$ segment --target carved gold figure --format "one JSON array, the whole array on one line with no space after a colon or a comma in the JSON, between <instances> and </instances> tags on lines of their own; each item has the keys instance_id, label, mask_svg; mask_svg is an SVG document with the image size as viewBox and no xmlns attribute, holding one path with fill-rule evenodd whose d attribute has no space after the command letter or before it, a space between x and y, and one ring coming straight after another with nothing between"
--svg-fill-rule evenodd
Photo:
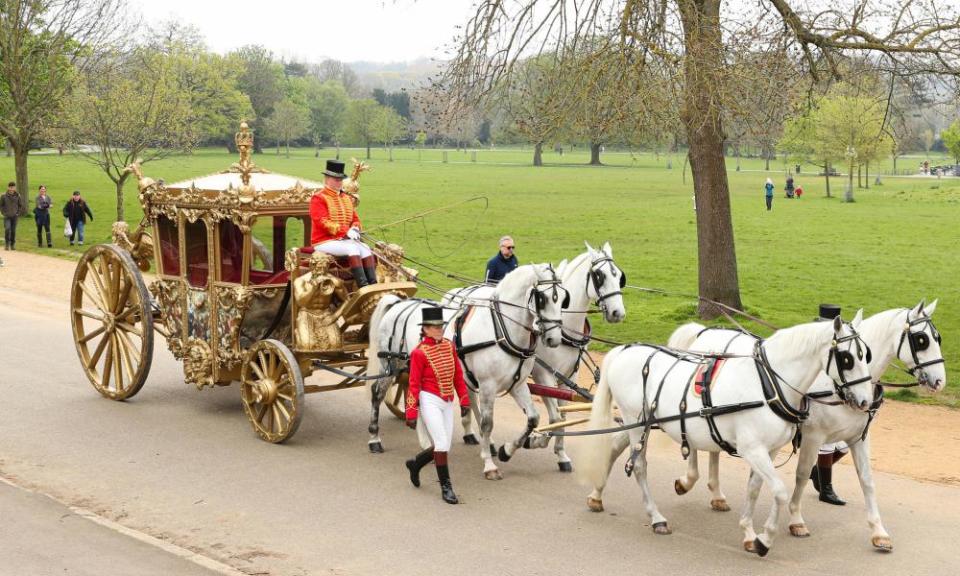
<instances>
[{"instance_id":1,"label":"carved gold figure","mask_svg":"<svg viewBox=\"0 0 960 576\"><path fill-rule=\"evenodd\" d=\"M336 300L343 304L349 297L342 280L330 274L328 269L334 260L330 255L317 251L311 255L309 263L309 273L299 277L294 281L293 292L298 308L295 330L298 350L333 350L342 346L342 337L337 321L339 314L335 306Z\"/></svg>"}]
</instances>

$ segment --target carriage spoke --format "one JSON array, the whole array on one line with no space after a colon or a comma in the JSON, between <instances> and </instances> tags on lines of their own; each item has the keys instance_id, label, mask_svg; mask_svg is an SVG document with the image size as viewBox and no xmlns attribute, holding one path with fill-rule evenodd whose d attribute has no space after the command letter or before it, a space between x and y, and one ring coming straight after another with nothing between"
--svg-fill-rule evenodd
<instances>
[{"instance_id":1,"label":"carriage spoke","mask_svg":"<svg viewBox=\"0 0 960 576\"><path fill-rule=\"evenodd\" d=\"M256 361L251 361L249 364L250 366L257 375L259 380L264 380L266 377Z\"/></svg>"},{"instance_id":2,"label":"carriage spoke","mask_svg":"<svg viewBox=\"0 0 960 576\"><path fill-rule=\"evenodd\" d=\"M279 408L286 420L288 423L291 419L290 413L282 402L278 401L274 405L275 408Z\"/></svg>"},{"instance_id":3,"label":"carriage spoke","mask_svg":"<svg viewBox=\"0 0 960 576\"><path fill-rule=\"evenodd\" d=\"M265 404L261 404L258 409L256 415L255 421L263 427L263 422L265 414L267 407Z\"/></svg>"},{"instance_id":4,"label":"carriage spoke","mask_svg":"<svg viewBox=\"0 0 960 576\"><path fill-rule=\"evenodd\" d=\"M126 311L123 311L123 308L126 304L130 296L133 285L133 282L125 281L122 291L119 291L119 296L114 307L114 312L119 315L122 310L125 315L131 309L136 309L132 307Z\"/></svg>"},{"instance_id":5,"label":"carriage spoke","mask_svg":"<svg viewBox=\"0 0 960 576\"><path fill-rule=\"evenodd\" d=\"M111 310L117 310L121 301L120 296L121 280L122 276L120 263L112 261L108 263L111 273L110 280L111 296L115 299L111 302L112 306Z\"/></svg>"},{"instance_id":6,"label":"carriage spoke","mask_svg":"<svg viewBox=\"0 0 960 576\"><path fill-rule=\"evenodd\" d=\"M82 344L87 342L93 338L101 334L106 330L105 326L100 326L100 327L89 333L84 336L77 341Z\"/></svg>"},{"instance_id":7,"label":"carriage spoke","mask_svg":"<svg viewBox=\"0 0 960 576\"><path fill-rule=\"evenodd\" d=\"M138 347L133 341L128 334L121 331L117 332L117 333L122 339L125 345L130 352L132 357L139 359L141 355L142 347ZM143 341L141 337L141 343Z\"/></svg>"},{"instance_id":8,"label":"carriage spoke","mask_svg":"<svg viewBox=\"0 0 960 576\"><path fill-rule=\"evenodd\" d=\"M124 362L124 366L126 369L131 382L132 383L134 381L136 372L134 366L131 356L131 351L129 347L128 342L124 340L125 336L122 332L117 332L115 335L121 350L121 357Z\"/></svg>"},{"instance_id":9,"label":"carriage spoke","mask_svg":"<svg viewBox=\"0 0 960 576\"><path fill-rule=\"evenodd\" d=\"M278 403L274 402L271 406L273 415L273 421L276 423L277 431L280 432L283 430L283 422L281 419L281 415L278 409Z\"/></svg>"},{"instance_id":10,"label":"carriage spoke","mask_svg":"<svg viewBox=\"0 0 960 576\"><path fill-rule=\"evenodd\" d=\"M122 352L119 340L115 332L111 337L114 341L113 351L114 357L114 368L116 380L115 385L116 391L119 393L123 391L124 387L123 371Z\"/></svg>"},{"instance_id":11,"label":"carriage spoke","mask_svg":"<svg viewBox=\"0 0 960 576\"><path fill-rule=\"evenodd\" d=\"M292 404L294 401L293 396L278 391L277 395L278 397L288 401Z\"/></svg>"},{"instance_id":12,"label":"carriage spoke","mask_svg":"<svg viewBox=\"0 0 960 576\"><path fill-rule=\"evenodd\" d=\"M99 361L102 354L109 341L109 337L105 337L101 339L94 351L93 355L91 355L87 364L87 368L90 370L96 371L96 365Z\"/></svg>"},{"instance_id":13,"label":"carriage spoke","mask_svg":"<svg viewBox=\"0 0 960 576\"><path fill-rule=\"evenodd\" d=\"M112 338L108 337L103 339L107 343L106 348L104 368L101 377L101 386L104 390L108 390L113 366L112 364L113 358L113 343Z\"/></svg>"},{"instance_id":14,"label":"carriage spoke","mask_svg":"<svg viewBox=\"0 0 960 576\"><path fill-rule=\"evenodd\" d=\"M106 305L102 301L98 294L94 293L90 288L85 282L81 281L78 285L85 295L90 299L92 303L96 306L102 311L106 311L107 309Z\"/></svg>"},{"instance_id":15,"label":"carriage spoke","mask_svg":"<svg viewBox=\"0 0 960 576\"><path fill-rule=\"evenodd\" d=\"M125 332L131 333L136 335L142 337L142 332L137 328L133 325L125 323L116 323L116 327Z\"/></svg>"},{"instance_id":16,"label":"carriage spoke","mask_svg":"<svg viewBox=\"0 0 960 576\"><path fill-rule=\"evenodd\" d=\"M110 310L109 304L109 300L107 296L106 290L102 282L100 274L95 266L90 262L87 263L88 275L92 278L96 291L100 298L99 300L104 311Z\"/></svg>"},{"instance_id":17,"label":"carriage spoke","mask_svg":"<svg viewBox=\"0 0 960 576\"><path fill-rule=\"evenodd\" d=\"M104 316L81 308L75 308L74 313L102 322L105 320Z\"/></svg>"}]
</instances>

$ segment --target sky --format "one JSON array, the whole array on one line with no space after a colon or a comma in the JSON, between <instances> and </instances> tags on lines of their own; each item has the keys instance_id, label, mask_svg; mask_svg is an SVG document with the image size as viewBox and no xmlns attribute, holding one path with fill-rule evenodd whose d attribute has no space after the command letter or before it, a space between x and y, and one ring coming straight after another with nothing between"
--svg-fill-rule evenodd
<instances>
[{"instance_id":1,"label":"sky","mask_svg":"<svg viewBox=\"0 0 960 576\"><path fill-rule=\"evenodd\" d=\"M247 44L262 44L281 57L315 63L330 58L344 61L399 62L425 57L443 57L443 46L448 45L456 33L456 26L466 24L474 0L177 0L129 0L148 24L172 19L197 26L210 49L222 53Z\"/></svg>"}]
</instances>

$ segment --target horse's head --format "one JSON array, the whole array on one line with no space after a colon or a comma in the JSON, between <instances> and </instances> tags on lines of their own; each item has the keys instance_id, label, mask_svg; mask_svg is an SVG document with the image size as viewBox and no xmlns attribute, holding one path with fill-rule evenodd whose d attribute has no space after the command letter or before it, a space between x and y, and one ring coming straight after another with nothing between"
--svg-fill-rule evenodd
<instances>
[{"instance_id":1,"label":"horse's head","mask_svg":"<svg viewBox=\"0 0 960 576\"><path fill-rule=\"evenodd\" d=\"M842 321L839 316L834 318L832 323L833 337L826 360L825 372L833 381L836 394L853 409L867 411L872 403L873 397L873 386L868 364L872 359L872 353L857 331L862 319L863 312L861 308L849 324Z\"/></svg>"},{"instance_id":2,"label":"horse's head","mask_svg":"<svg viewBox=\"0 0 960 576\"><path fill-rule=\"evenodd\" d=\"M900 337L897 349L897 358L907 366L909 372L917 378L918 383L936 392L942 390L946 384L946 376L945 365L941 349L941 336L932 322L931 317L937 306L937 299L927 306L922 300L916 307L907 311L906 323Z\"/></svg>"},{"instance_id":3,"label":"horse's head","mask_svg":"<svg viewBox=\"0 0 960 576\"><path fill-rule=\"evenodd\" d=\"M562 319L562 310L569 305L570 295L563 287L553 267L549 264L540 264L534 266L537 281L530 287L530 294L528 302L533 306L536 318L536 324L535 329L539 332L542 342L549 347L556 347L560 345L562 337L561 327Z\"/></svg>"},{"instance_id":4,"label":"horse's head","mask_svg":"<svg viewBox=\"0 0 960 576\"><path fill-rule=\"evenodd\" d=\"M594 250L589 244L585 243L590 259L590 266L586 283L586 291L589 298L593 299L603 312L605 321L612 323L617 323L623 320L626 314L623 298L622 290L626 285L626 275L615 263L612 256L612 249L607 241L600 251Z\"/></svg>"}]
</instances>

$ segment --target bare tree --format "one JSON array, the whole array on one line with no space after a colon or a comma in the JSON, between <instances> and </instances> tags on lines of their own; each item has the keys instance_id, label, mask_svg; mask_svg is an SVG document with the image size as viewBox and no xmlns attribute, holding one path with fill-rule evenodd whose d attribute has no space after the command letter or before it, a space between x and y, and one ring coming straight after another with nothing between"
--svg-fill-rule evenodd
<instances>
[{"instance_id":1,"label":"bare tree","mask_svg":"<svg viewBox=\"0 0 960 576\"><path fill-rule=\"evenodd\" d=\"M6 0L0 3L0 132L13 150L17 185L26 210L29 189L27 158L31 143L55 122L74 85L76 73L95 62L94 56L104 46L123 34L126 28L121 23L122 0Z\"/></svg>"},{"instance_id":2,"label":"bare tree","mask_svg":"<svg viewBox=\"0 0 960 576\"><path fill-rule=\"evenodd\" d=\"M827 0L760 0L753 4L742 4L722 10L723 0L480 0L465 28L443 84L457 100L469 100L491 92L504 77L512 76L516 64L534 54L555 54L562 60L581 43L604 38L619 38L611 46L640 55L631 60L640 69L656 61L677 71L675 78L681 83L680 115L689 146L688 154L693 174L697 209L700 315L711 318L720 311L705 298L739 308L741 304L724 149L726 137L723 126L725 84L728 80L728 58L730 45L771 46L787 40L802 57L806 72L815 78L841 74L837 63L843 52L868 53L881 65L913 73L958 73L960 22L956 8L937 0L854 0L847 9Z\"/></svg>"}]
</instances>

